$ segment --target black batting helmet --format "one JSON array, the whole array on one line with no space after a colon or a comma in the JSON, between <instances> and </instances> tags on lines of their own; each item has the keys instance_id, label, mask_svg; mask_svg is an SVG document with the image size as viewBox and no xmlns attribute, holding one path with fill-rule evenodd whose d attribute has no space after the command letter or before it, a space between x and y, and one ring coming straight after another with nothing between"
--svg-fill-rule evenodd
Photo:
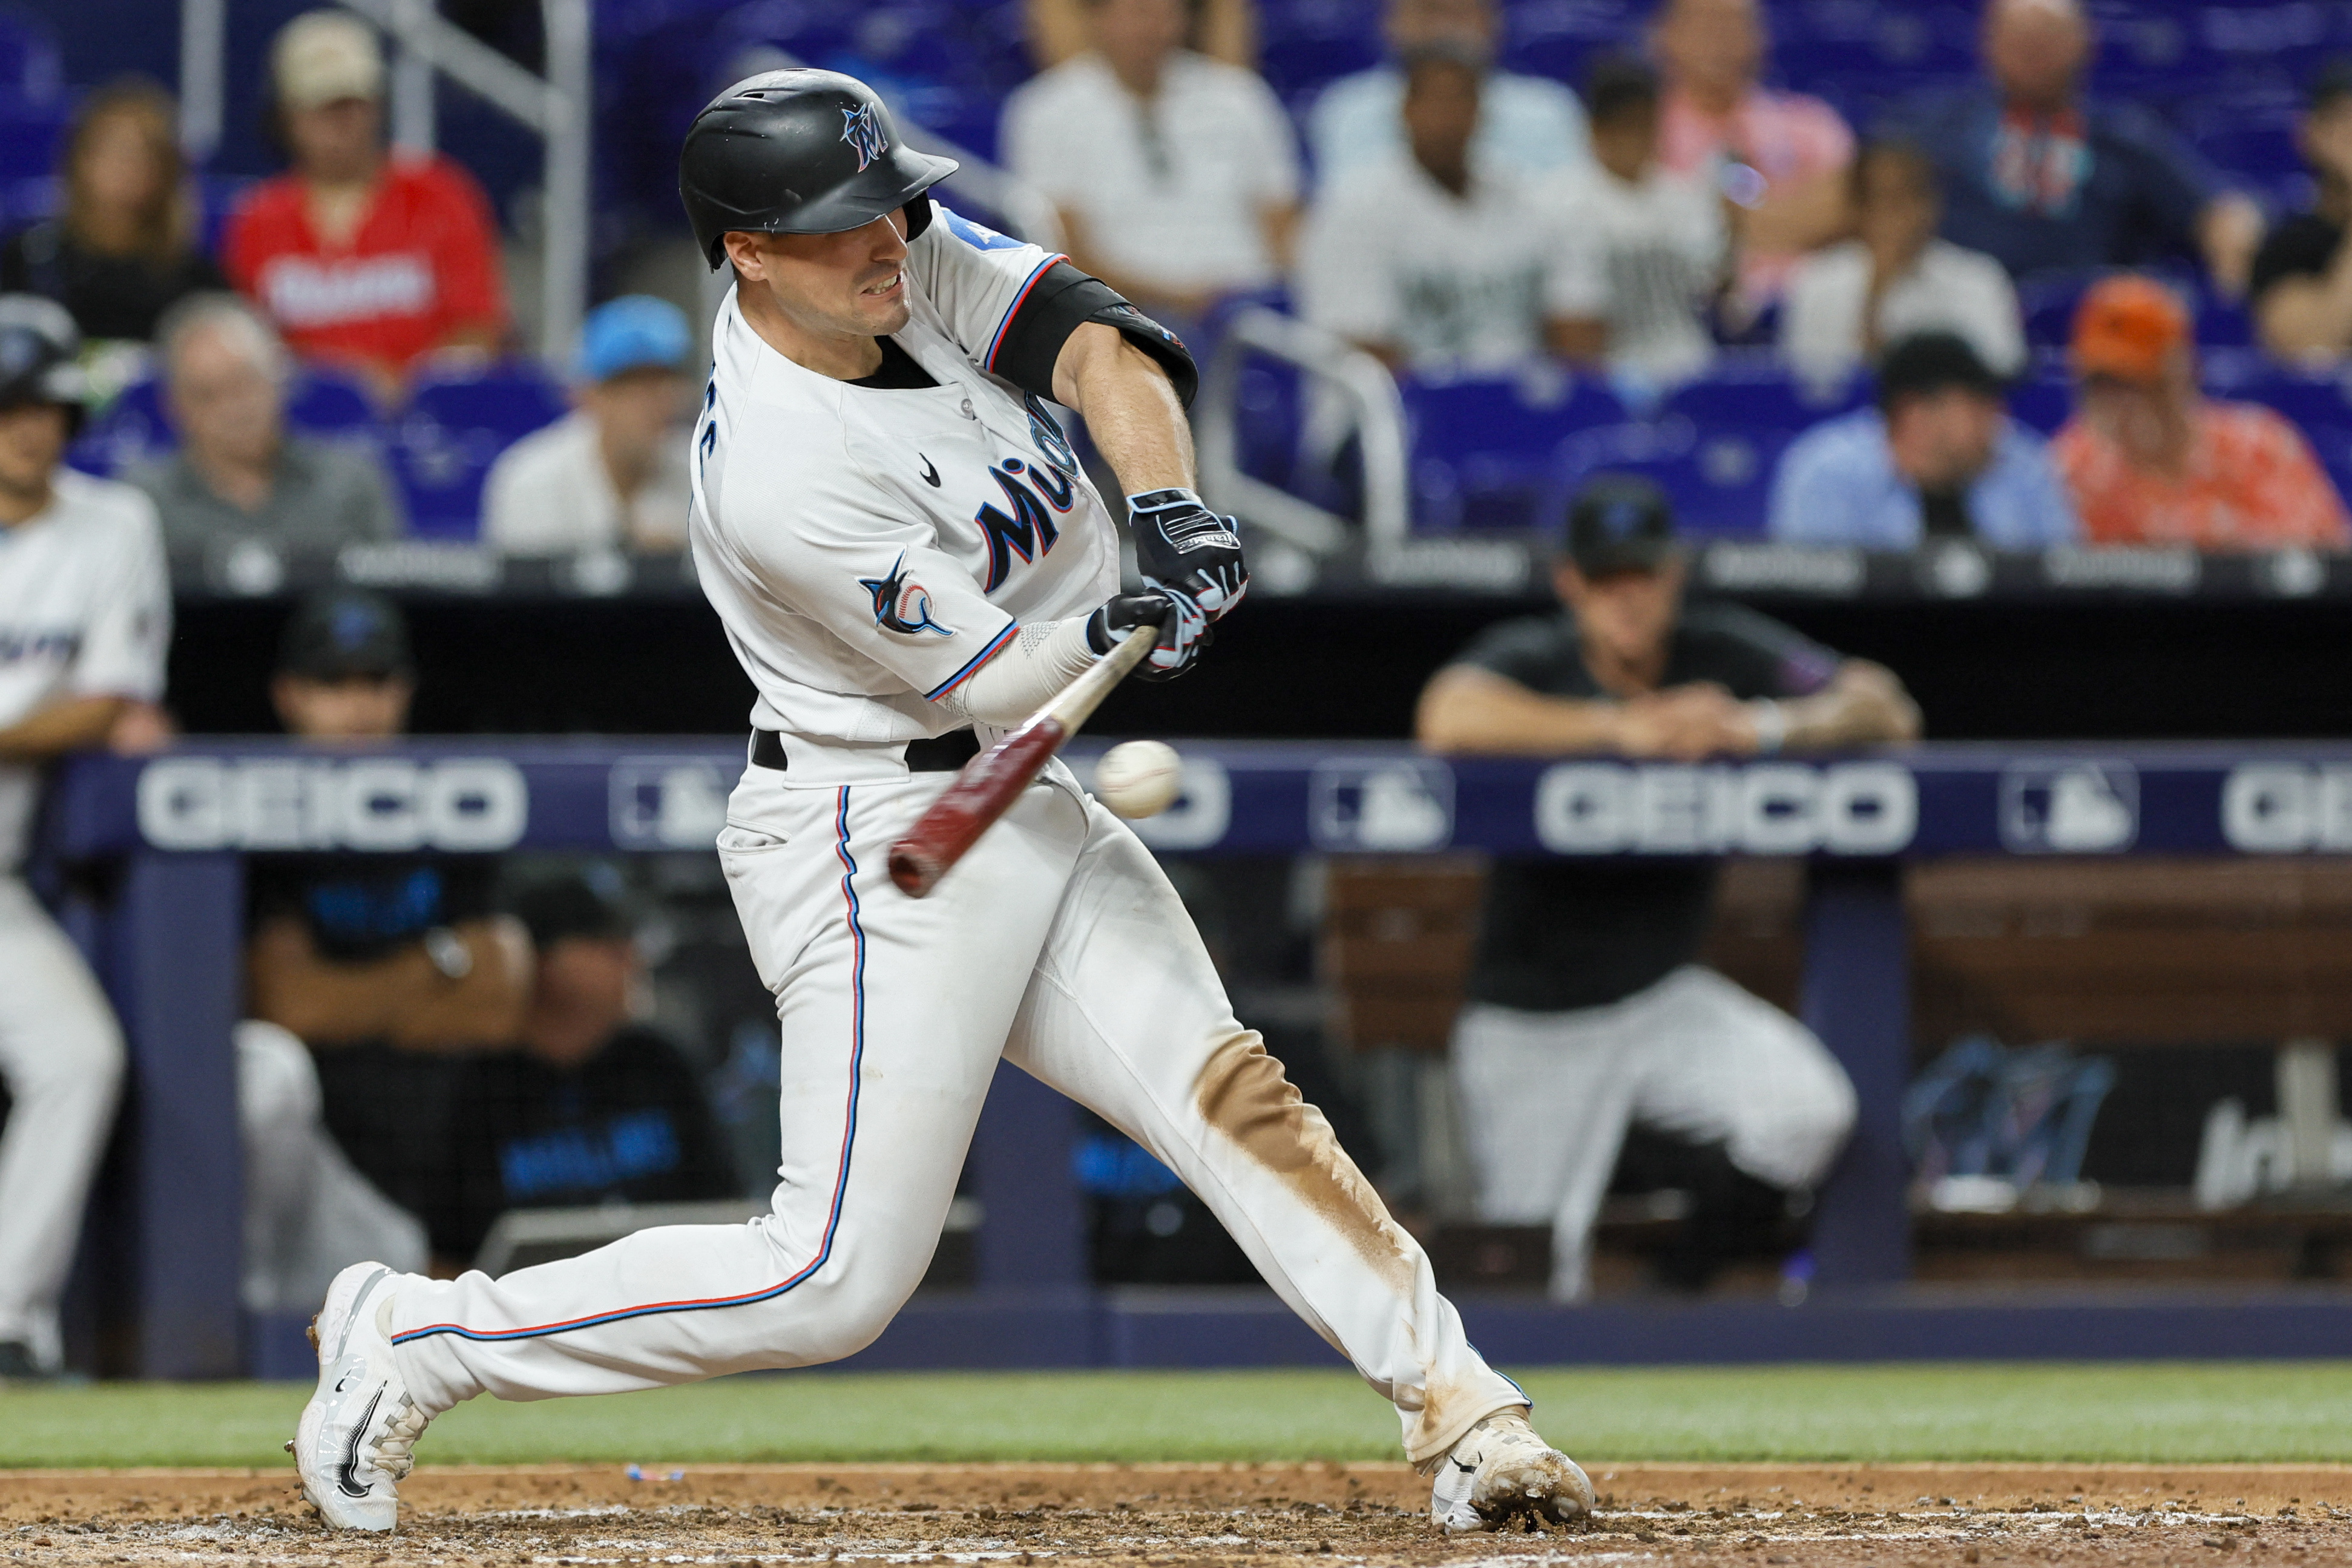
<instances>
[{"instance_id":1,"label":"black batting helmet","mask_svg":"<svg viewBox=\"0 0 2352 1568\"><path fill-rule=\"evenodd\" d=\"M30 294L0 294L0 411L37 404L55 404L67 408L77 429L85 410L88 383L79 361L79 334L70 315L54 300Z\"/></svg>"},{"instance_id":2,"label":"black batting helmet","mask_svg":"<svg viewBox=\"0 0 2352 1568\"><path fill-rule=\"evenodd\" d=\"M714 269L723 261L722 235L728 231L824 234L856 228L907 204L959 167L954 161L919 153L902 144L889 112L873 90L854 78L830 71L797 68L766 71L729 87L700 111L688 132L680 156L680 193L699 247Z\"/></svg>"}]
</instances>

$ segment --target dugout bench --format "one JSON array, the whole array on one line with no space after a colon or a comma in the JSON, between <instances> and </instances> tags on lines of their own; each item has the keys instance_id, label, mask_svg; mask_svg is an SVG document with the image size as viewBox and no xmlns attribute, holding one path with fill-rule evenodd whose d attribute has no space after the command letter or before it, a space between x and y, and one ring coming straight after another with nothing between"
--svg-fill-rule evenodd
<instances>
[{"instance_id":1,"label":"dugout bench","mask_svg":"<svg viewBox=\"0 0 2352 1568\"><path fill-rule=\"evenodd\" d=\"M1802 1309L1738 1301L1559 1307L1534 1301L1464 1301L1472 1336L1497 1361L1850 1359L1897 1356L2337 1354L2352 1336L2352 1297L2328 1291L1981 1297L1906 1290L1911 1230L1898 1108L1910 1070L1915 946L1904 894L1906 864L2036 861L2062 879L2150 857L2269 865L2352 852L2352 746L1930 747L1850 757L1703 764L1433 759L1395 745L1194 744L1186 747L1184 797L1138 831L1161 853L1738 855L1805 859L1800 1010L1855 1082L1858 1130L1817 1207L1815 1291ZM330 753L279 741L191 742L155 758L77 758L59 777L37 863L102 869L107 895L62 911L121 1011L132 1058L122 1179L132 1215L111 1271L141 1329L129 1363L144 1377L227 1377L247 1366L236 1255L242 1227L230 1030L240 1011L244 854L299 850L646 852L708 850L743 760L741 742L460 740ZM860 1363L879 1365L1243 1364L1329 1359L1319 1340L1262 1292L1089 1290L1064 1100L1007 1070L984 1112L974 1152L977 1291L915 1301ZM2347 987L2332 937L2295 948L2266 941L2333 993Z\"/></svg>"}]
</instances>

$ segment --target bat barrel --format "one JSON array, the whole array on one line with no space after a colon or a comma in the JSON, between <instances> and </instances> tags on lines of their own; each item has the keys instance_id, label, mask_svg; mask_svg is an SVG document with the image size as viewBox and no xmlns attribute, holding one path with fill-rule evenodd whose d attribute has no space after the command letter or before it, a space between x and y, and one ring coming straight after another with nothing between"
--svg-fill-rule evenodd
<instances>
[{"instance_id":1,"label":"bat barrel","mask_svg":"<svg viewBox=\"0 0 2352 1568\"><path fill-rule=\"evenodd\" d=\"M892 882L908 897L925 897L1055 754L1068 732L1052 716L1039 716L967 764L904 835L891 846L887 863Z\"/></svg>"}]
</instances>

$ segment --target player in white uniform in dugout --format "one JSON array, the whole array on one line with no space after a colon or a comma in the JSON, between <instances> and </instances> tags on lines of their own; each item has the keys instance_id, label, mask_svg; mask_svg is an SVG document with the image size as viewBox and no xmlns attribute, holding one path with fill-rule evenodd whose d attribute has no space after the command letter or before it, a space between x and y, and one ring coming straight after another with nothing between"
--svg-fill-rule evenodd
<instances>
[{"instance_id":1,"label":"player in white uniform in dugout","mask_svg":"<svg viewBox=\"0 0 2352 1568\"><path fill-rule=\"evenodd\" d=\"M169 586L154 507L140 490L67 470L61 459L84 407L77 329L60 306L32 295L0 295L0 1076L12 1100L0 1145L0 1381L54 1373L60 1354L57 1312L89 1181L106 1143L122 1071L123 1044L114 1014L79 954L44 912L18 874L40 787L39 766L66 752L102 745L128 703L161 697L171 622Z\"/></svg>"},{"instance_id":2,"label":"player in white uniform in dugout","mask_svg":"<svg viewBox=\"0 0 2352 1568\"><path fill-rule=\"evenodd\" d=\"M1196 378L1182 344L1066 261L968 222L923 194L956 165L901 146L887 110L863 84L833 73L791 69L739 82L701 111L681 154L681 191L707 259L736 273L714 329L714 371L694 439L691 534L698 576L759 695L750 759L718 844L741 920L781 1019L783 1161L771 1212L746 1226L652 1228L571 1260L441 1282L362 1264L337 1278L317 1323L321 1378L292 1444L307 1493L333 1525L386 1530L424 1424L461 1400L614 1392L845 1357L873 1341L925 1273L996 1063L1008 1059L1124 1130L1202 1196L1280 1295L1398 1408L1406 1454L1433 1476L1433 1513L1450 1531L1486 1529L1527 1511L1564 1522L1590 1511L1590 1482L1527 1426L1527 1396L1473 1351L1421 1251L1231 1007L1178 895L1139 840L1055 762L923 901L889 884L886 852L944 786L944 772L1034 710L1129 633L1156 636L1146 675L1179 674L1247 586L1233 525L1199 503L1182 403ZM1081 471L1044 399L1076 408L1119 481L1147 592L1122 594L1115 517Z\"/></svg>"}]
</instances>

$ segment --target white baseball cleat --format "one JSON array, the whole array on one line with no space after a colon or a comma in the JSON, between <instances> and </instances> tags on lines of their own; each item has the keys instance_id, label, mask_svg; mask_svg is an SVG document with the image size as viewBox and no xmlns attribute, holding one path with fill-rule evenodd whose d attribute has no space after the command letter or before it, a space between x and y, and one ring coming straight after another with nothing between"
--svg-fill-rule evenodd
<instances>
[{"instance_id":1,"label":"white baseball cleat","mask_svg":"<svg viewBox=\"0 0 2352 1568\"><path fill-rule=\"evenodd\" d=\"M1595 1492L1582 1469L1566 1455L1548 1446L1528 1423L1526 1406L1513 1406L1482 1418L1437 1464L1433 1473L1432 1517L1448 1535L1497 1530L1525 1515L1542 1522L1566 1525L1590 1518Z\"/></svg>"},{"instance_id":2,"label":"white baseball cleat","mask_svg":"<svg viewBox=\"0 0 2352 1568\"><path fill-rule=\"evenodd\" d=\"M362 1262L338 1273L310 1331L321 1367L317 1389L300 1415L296 1438L286 1447L295 1455L303 1495L316 1506L330 1528L384 1531L394 1530L397 1511L396 1484L413 1467L411 1448L429 1420L409 1397L388 1336L392 1288L402 1276L380 1264Z\"/></svg>"}]
</instances>

